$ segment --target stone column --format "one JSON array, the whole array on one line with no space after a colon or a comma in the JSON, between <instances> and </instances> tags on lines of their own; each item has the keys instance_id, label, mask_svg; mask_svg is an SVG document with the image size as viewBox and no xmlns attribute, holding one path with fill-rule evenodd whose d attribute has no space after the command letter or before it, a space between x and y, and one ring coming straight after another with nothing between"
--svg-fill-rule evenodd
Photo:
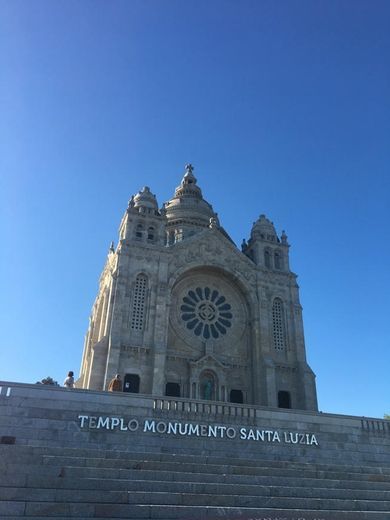
<instances>
[{"instance_id":1,"label":"stone column","mask_svg":"<svg viewBox=\"0 0 390 520\"><path fill-rule=\"evenodd\" d=\"M304 405L306 410L311 410L318 411L317 395L316 392L315 376L312 370L307 366L307 368L303 370L303 378L304 397L305 401Z\"/></svg>"},{"instance_id":2,"label":"stone column","mask_svg":"<svg viewBox=\"0 0 390 520\"><path fill-rule=\"evenodd\" d=\"M88 385L88 389L100 391L104 389L104 380L106 364L107 356L107 338L103 338L102 340L93 345L91 355L90 367L90 371Z\"/></svg>"},{"instance_id":3,"label":"stone column","mask_svg":"<svg viewBox=\"0 0 390 520\"><path fill-rule=\"evenodd\" d=\"M271 359L267 359L265 365L265 372L267 392L267 403L265 403L267 406L276 407L278 406L277 399L276 378L274 362Z\"/></svg>"},{"instance_id":4,"label":"stone column","mask_svg":"<svg viewBox=\"0 0 390 520\"><path fill-rule=\"evenodd\" d=\"M152 394L160 396L164 395L165 391L165 369L168 335L169 311L170 307L168 300L170 301L170 295L168 295L168 286L167 282L168 276L168 262L164 259L160 259L158 270L158 280L156 302L156 313L154 333L154 354L153 375Z\"/></svg>"},{"instance_id":5,"label":"stone column","mask_svg":"<svg viewBox=\"0 0 390 520\"><path fill-rule=\"evenodd\" d=\"M268 382L270 378L266 369L266 361L269 351L269 298L266 290L261 284L259 278L257 281L257 299L253 298L251 304L251 311L252 315L251 320L252 337L251 340L253 343L252 349L253 365L252 377L253 383L253 404L265 406L268 405L269 397L269 386Z\"/></svg>"},{"instance_id":6,"label":"stone column","mask_svg":"<svg viewBox=\"0 0 390 520\"><path fill-rule=\"evenodd\" d=\"M110 307L113 307L109 310L110 320L108 327L108 349L104 381L104 389L106 389L110 380L118 373L120 357L121 334L122 324L122 309L125 292L126 280L123 275L118 272L113 284L113 297L111 302L110 300Z\"/></svg>"}]
</instances>

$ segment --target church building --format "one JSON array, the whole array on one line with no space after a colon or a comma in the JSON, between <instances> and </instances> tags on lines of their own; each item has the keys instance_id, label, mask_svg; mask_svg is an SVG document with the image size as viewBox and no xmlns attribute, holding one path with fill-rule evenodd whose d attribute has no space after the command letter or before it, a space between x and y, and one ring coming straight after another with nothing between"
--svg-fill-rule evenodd
<instances>
[{"instance_id":1,"label":"church building","mask_svg":"<svg viewBox=\"0 0 390 520\"><path fill-rule=\"evenodd\" d=\"M183 177L172 198L160 209L155 196L147 186L132 197L120 225L118 247L111 246L100 280L99 291L93 307L85 343L78 388L105 390L113 377L119 373L123 382L123 391L136 393L306 410L317 410L315 376L306 360L302 315L296 275L289 268L289 246L285 232L278 236L272 222L263 215L253 224L248 241L244 240L240 251L221 225L212 205L204 199L191 165L187 165Z\"/></svg>"}]
</instances>

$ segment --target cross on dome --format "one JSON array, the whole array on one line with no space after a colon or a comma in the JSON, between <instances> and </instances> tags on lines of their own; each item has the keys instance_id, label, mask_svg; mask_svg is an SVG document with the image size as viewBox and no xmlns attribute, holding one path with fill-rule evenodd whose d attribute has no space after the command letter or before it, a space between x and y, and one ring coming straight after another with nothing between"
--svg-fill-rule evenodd
<instances>
[{"instance_id":1,"label":"cross on dome","mask_svg":"<svg viewBox=\"0 0 390 520\"><path fill-rule=\"evenodd\" d=\"M197 181L197 180L193 173L194 168L192 164L190 163L189 163L185 165L185 173L181 182L181 186L190 185L196 185Z\"/></svg>"}]
</instances>

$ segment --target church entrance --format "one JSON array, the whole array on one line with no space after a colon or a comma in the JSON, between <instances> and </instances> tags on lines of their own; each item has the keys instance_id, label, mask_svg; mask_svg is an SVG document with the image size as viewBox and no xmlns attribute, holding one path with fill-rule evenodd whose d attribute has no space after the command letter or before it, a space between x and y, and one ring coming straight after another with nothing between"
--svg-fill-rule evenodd
<instances>
[{"instance_id":1,"label":"church entrance","mask_svg":"<svg viewBox=\"0 0 390 520\"><path fill-rule=\"evenodd\" d=\"M135 393L139 393L140 383L140 378L138 374L126 374L125 376L123 390L124 392Z\"/></svg>"}]
</instances>

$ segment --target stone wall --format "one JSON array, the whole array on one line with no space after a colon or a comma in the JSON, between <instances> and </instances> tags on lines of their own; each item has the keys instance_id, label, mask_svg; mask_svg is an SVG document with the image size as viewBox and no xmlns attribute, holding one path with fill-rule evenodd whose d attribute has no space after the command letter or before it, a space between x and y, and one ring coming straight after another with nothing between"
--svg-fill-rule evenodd
<instances>
[{"instance_id":1,"label":"stone wall","mask_svg":"<svg viewBox=\"0 0 390 520\"><path fill-rule=\"evenodd\" d=\"M170 451L227 456L233 452L236 456L248 458L277 459L315 463L332 461L349 464L390 464L390 421L377 419L278 409L174 398L164 398L122 393L113 393L82 390L67 390L63 388L2 382L0 397L0 428L1 436L15 437L15 443L36 446L102 447L131 451L135 450Z\"/></svg>"}]
</instances>

